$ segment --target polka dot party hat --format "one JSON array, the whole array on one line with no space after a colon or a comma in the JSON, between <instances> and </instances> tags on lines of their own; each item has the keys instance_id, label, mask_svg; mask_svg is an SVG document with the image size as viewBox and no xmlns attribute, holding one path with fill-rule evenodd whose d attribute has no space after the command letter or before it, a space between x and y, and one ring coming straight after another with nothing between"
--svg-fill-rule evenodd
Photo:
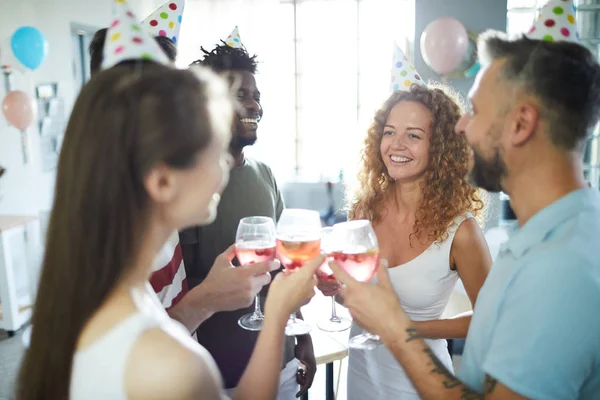
<instances>
[{"instance_id":1,"label":"polka dot party hat","mask_svg":"<svg viewBox=\"0 0 600 400\"><path fill-rule=\"evenodd\" d=\"M572 0L550 0L540 11L540 15L531 28L525 36L531 39L550 41L566 41L579 42L579 39L576 27L575 13L576 9Z\"/></svg>"},{"instance_id":2,"label":"polka dot party hat","mask_svg":"<svg viewBox=\"0 0 600 400\"><path fill-rule=\"evenodd\" d=\"M229 36L226 38L225 42L229 47L236 48L244 48L240 38L238 27L236 26Z\"/></svg>"},{"instance_id":3,"label":"polka dot party hat","mask_svg":"<svg viewBox=\"0 0 600 400\"><path fill-rule=\"evenodd\" d=\"M394 43L394 54L391 75L391 90L395 91L399 90L404 91L408 91L410 87L413 83L423 85L425 84L413 65L408 59L404 53L396 43Z\"/></svg>"},{"instance_id":4,"label":"polka dot party hat","mask_svg":"<svg viewBox=\"0 0 600 400\"><path fill-rule=\"evenodd\" d=\"M166 36L172 39L177 45L179 38L183 11L185 7L185 0L172 0L168 1L141 22L155 36Z\"/></svg>"},{"instance_id":5,"label":"polka dot party hat","mask_svg":"<svg viewBox=\"0 0 600 400\"><path fill-rule=\"evenodd\" d=\"M168 57L160 47L154 38L145 28L129 8L125 0L115 0L115 18L111 24L107 31L103 58L102 69L107 69L127 60L149 60L166 65L170 64Z\"/></svg>"}]
</instances>

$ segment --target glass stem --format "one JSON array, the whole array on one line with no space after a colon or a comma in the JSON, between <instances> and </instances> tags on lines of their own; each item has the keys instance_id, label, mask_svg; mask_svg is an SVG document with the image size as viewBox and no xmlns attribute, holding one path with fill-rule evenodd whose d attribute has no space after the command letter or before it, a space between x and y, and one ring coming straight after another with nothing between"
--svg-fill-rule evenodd
<instances>
[{"instance_id":1,"label":"glass stem","mask_svg":"<svg viewBox=\"0 0 600 400\"><path fill-rule=\"evenodd\" d=\"M362 334L367 338L373 340L380 340L380 338L379 336L366 331Z\"/></svg>"},{"instance_id":2,"label":"glass stem","mask_svg":"<svg viewBox=\"0 0 600 400\"><path fill-rule=\"evenodd\" d=\"M257 294L255 298L255 303L254 318L259 319L264 319L264 316L261 309L260 298L261 297Z\"/></svg>"},{"instance_id":3,"label":"glass stem","mask_svg":"<svg viewBox=\"0 0 600 400\"><path fill-rule=\"evenodd\" d=\"M336 309L336 305L335 296L332 296L332 312L331 316L330 321L334 322L338 322L339 321L339 317L337 316Z\"/></svg>"},{"instance_id":4,"label":"glass stem","mask_svg":"<svg viewBox=\"0 0 600 400\"><path fill-rule=\"evenodd\" d=\"M291 313L293 314L290 314L290 321L289 319L288 323L295 324L297 322L296 319L295 313Z\"/></svg>"}]
</instances>

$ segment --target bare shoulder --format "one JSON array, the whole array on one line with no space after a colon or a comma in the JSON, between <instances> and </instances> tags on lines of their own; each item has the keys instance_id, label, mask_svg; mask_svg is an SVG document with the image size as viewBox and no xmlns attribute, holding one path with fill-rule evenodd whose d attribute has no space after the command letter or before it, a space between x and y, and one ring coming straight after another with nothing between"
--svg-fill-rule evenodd
<instances>
[{"instance_id":1,"label":"bare shoulder","mask_svg":"<svg viewBox=\"0 0 600 400\"><path fill-rule=\"evenodd\" d=\"M472 250L474 246L480 247L481 245L487 246L482 230L477 222L474 218L466 218L458 227L453 243L453 247L457 250Z\"/></svg>"},{"instance_id":2,"label":"bare shoulder","mask_svg":"<svg viewBox=\"0 0 600 400\"><path fill-rule=\"evenodd\" d=\"M158 399L194 399L221 400L221 393L222 383L217 367L209 353L190 337L171 332L167 332L160 328L154 328L145 332L136 342L128 358L125 375L126 391L129 399L145 399L149 400Z\"/></svg>"},{"instance_id":3,"label":"bare shoulder","mask_svg":"<svg viewBox=\"0 0 600 400\"><path fill-rule=\"evenodd\" d=\"M482 230L474 218L467 218L459 226L453 241L451 249L451 262L454 269L458 270L464 283L465 274L471 271L479 271L484 274L483 280L491 268L492 262L491 255L484 235Z\"/></svg>"}]
</instances>

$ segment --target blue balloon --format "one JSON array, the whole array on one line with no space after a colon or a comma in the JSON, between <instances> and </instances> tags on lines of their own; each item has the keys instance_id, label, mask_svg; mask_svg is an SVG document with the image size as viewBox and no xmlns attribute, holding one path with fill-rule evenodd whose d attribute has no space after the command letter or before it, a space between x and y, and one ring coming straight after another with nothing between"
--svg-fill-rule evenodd
<instances>
[{"instance_id":1,"label":"blue balloon","mask_svg":"<svg viewBox=\"0 0 600 400\"><path fill-rule=\"evenodd\" d=\"M48 52L48 43L43 33L34 27L24 26L17 29L14 33L11 39L11 47L14 55L24 66L32 70L37 69L43 62Z\"/></svg>"}]
</instances>

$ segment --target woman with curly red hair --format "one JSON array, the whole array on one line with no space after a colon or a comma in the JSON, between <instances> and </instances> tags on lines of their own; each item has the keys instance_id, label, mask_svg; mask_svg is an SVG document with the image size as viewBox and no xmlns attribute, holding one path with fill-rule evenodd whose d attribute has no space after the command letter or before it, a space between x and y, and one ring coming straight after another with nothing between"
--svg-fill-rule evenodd
<instances>
[{"instance_id":1,"label":"woman with curly red hair","mask_svg":"<svg viewBox=\"0 0 600 400\"><path fill-rule=\"evenodd\" d=\"M445 338L466 338L471 316L440 320L459 276L473 305L492 262L482 231L473 217L484 208L477 191L466 179L470 157L470 151L464 136L454 134L454 127L461 115L458 99L449 89L441 85L422 86L414 84L406 91L395 91L376 114L366 137L362 151L362 167L358 175L358 187L350 201L349 219L367 219L371 221L378 237L381 257L388 261L390 278L405 310L416 323L419 332L446 367L453 370ZM400 366L387 348L381 346L371 351L351 350L348 374L348 399L419 399L418 394ZM361 332L356 324L352 328L351 337Z\"/></svg>"}]
</instances>

